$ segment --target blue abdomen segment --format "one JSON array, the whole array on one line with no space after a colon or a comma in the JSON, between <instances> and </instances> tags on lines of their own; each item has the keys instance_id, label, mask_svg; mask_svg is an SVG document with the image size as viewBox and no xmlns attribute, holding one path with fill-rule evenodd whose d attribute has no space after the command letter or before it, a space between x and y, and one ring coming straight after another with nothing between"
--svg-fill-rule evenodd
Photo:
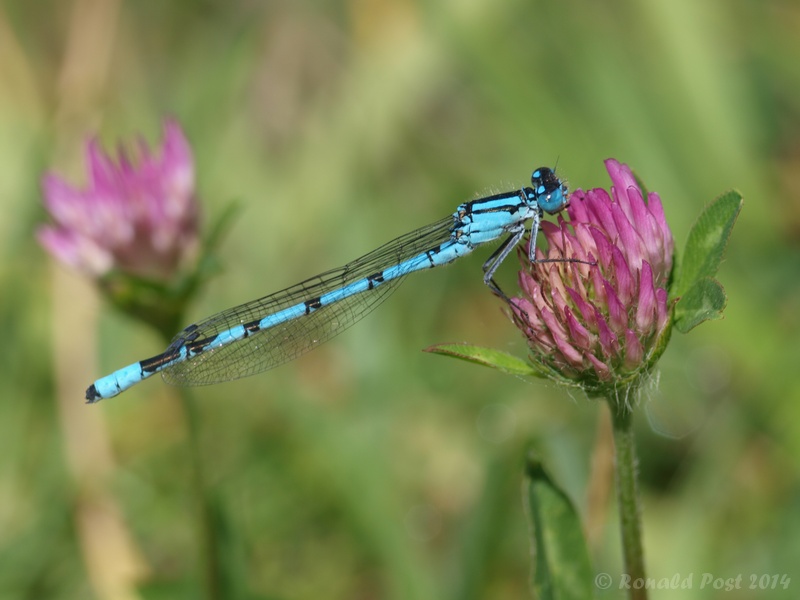
<instances>
[{"instance_id":1,"label":"blue abdomen segment","mask_svg":"<svg viewBox=\"0 0 800 600\"><path fill-rule=\"evenodd\" d=\"M132 364L96 381L86 391L86 400L90 403L115 396L134 385L180 360L185 360L187 349L183 348L170 354L164 353L155 357Z\"/></svg>"}]
</instances>

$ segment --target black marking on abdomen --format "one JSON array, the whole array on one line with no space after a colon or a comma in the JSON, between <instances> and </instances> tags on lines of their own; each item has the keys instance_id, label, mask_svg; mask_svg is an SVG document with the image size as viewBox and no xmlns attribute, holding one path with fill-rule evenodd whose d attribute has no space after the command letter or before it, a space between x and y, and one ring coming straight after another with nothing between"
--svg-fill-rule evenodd
<instances>
[{"instance_id":1,"label":"black marking on abdomen","mask_svg":"<svg viewBox=\"0 0 800 600\"><path fill-rule=\"evenodd\" d=\"M383 275L383 271L376 273L367 277L368 283L368 289L374 289L378 285L384 282L385 280Z\"/></svg>"},{"instance_id":2,"label":"black marking on abdomen","mask_svg":"<svg viewBox=\"0 0 800 600\"><path fill-rule=\"evenodd\" d=\"M185 344L187 359L197 355L204 351L216 340L218 336L216 335L214 336L195 341L190 344Z\"/></svg>"},{"instance_id":3,"label":"black marking on abdomen","mask_svg":"<svg viewBox=\"0 0 800 600\"><path fill-rule=\"evenodd\" d=\"M501 204L497 206L485 208L479 208L483 204L490 204L492 200L503 199L507 199L511 197L511 193L502 193L470 201L464 204L464 209L471 219L474 215L478 215L499 212L506 212L510 214L514 214L520 210L521 204L514 203L509 200L506 204ZM525 188L517 193L517 197L525 204L528 200L525 194ZM460 218L463 220L463 216Z\"/></svg>"},{"instance_id":4,"label":"black marking on abdomen","mask_svg":"<svg viewBox=\"0 0 800 600\"><path fill-rule=\"evenodd\" d=\"M261 330L260 319L252 322L243 325L245 332L244 337L247 337L252 334L256 333Z\"/></svg>"},{"instance_id":5,"label":"black marking on abdomen","mask_svg":"<svg viewBox=\"0 0 800 600\"><path fill-rule=\"evenodd\" d=\"M322 307L320 296L315 298L311 299L304 302L305 308L305 314L307 315L316 310Z\"/></svg>"},{"instance_id":6,"label":"black marking on abdomen","mask_svg":"<svg viewBox=\"0 0 800 600\"><path fill-rule=\"evenodd\" d=\"M88 403L93 403L102 398L96 388L95 384L92 384L86 391L85 398Z\"/></svg>"},{"instance_id":7,"label":"black marking on abdomen","mask_svg":"<svg viewBox=\"0 0 800 600\"><path fill-rule=\"evenodd\" d=\"M180 356L180 352L176 350L168 351L154 357L140 361L139 364L141 371L143 375L147 373L151 374L160 370L160 368L173 361Z\"/></svg>"},{"instance_id":8,"label":"black marking on abdomen","mask_svg":"<svg viewBox=\"0 0 800 600\"><path fill-rule=\"evenodd\" d=\"M441 245L437 245L436 247L426 251L426 255L430 263L430 269L436 266L434 259L434 256L441 251Z\"/></svg>"}]
</instances>

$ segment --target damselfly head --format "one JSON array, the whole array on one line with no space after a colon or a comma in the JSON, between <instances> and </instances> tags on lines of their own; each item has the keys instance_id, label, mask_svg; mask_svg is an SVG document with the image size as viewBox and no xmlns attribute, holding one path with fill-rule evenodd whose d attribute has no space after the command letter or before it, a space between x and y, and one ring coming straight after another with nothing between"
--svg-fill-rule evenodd
<instances>
[{"instance_id":1,"label":"damselfly head","mask_svg":"<svg viewBox=\"0 0 800 600\"><path fill-rule=\"evenodd\" d=\"M534 197L539 207L550 214L554 214L566 208L569 204L568 189L565 183L558 178L553 170L547 167L541 167L533 171L531 179L534 193Z\"/></svg>"}]
</instances>

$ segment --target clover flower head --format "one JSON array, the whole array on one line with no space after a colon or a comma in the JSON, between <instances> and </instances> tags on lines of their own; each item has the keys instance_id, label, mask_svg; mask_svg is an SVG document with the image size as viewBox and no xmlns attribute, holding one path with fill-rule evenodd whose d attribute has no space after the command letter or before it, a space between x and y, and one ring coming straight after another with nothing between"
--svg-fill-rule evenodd
<instances>
[{"instance_id":1,"label":"clover flower head","mask_svg":"<svg viewBox=\"0 0 800 600\"><path fill-rule=\"evenodd\" d=\"M38 241L56 259L93 277L99 278L114 270L136 276L161 281L169 280L186 260L196 253L198 244L198 207L195 196L194 164L190 147L180 127L175 121L167 120L163 128L163 142L154 154L141 139L132 151L121 145L115 158L104 152L95 138L86 143L88 182L84 188L74 187L53 172L44 176L42 184L46 208L55 223L41 226L37 232Z\"/></svg>"},{"instance_id":2,"label":"clover flower head","mask_svg":"<svg viewBox=\"0 0 800 600\"><path fill-rule=\"evenodd\" d=\"M527 252L520 252L523 265L518 278L522 295L511 299L512 318L525 335L537 363L547 377L579 385L590 393L600 394L647 371L663 350L669 330L669 318L667 285L672 267L674 243L658 194L647 193L647 201L628 166L609 158L605 163L613 184L609 193L605 189L577 190L571 195L567 221L559 215L558 223L543 222L541 228L548 243L548 252L537 249L537 259L561 262L528 262ZM564 258L578 260L565 263Z\"/></svg>"}]
</instances>

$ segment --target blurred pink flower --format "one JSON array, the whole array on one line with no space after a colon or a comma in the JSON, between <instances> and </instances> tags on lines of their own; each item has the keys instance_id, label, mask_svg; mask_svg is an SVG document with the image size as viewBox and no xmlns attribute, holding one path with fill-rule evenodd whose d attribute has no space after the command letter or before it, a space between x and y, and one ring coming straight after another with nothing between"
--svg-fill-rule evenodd
<instances>
[{"instance_id":1,"label":"blurred pink flower","mask_svg":"<svg viewBox=\"0 0 800 600\"><path fill-rule=\"evenodd\" d=\"M512 318L526 336L535 359L548 377L576 382L590 392L598 391L646 371L664 350L669 320L667 285L672 267L674 242L658 195L650 192L645 203L641 190L628 166L609 158L605 163L613 184L610 195L605 189L578 190L571 195L567 221L559 216L558 224L543 221L542 230L548 242L548 255L537 249L537 257L553 259L574 258L586 263L567 262L529 263L526 252L521 253L523 267L518 276L523 296L512 299Z\"/></svg>"},{"instance_id":2,"label":"blurred pink flower","mask_svg":"<svg viewBox=\"0 0 800 600\"><path fill-rule=\"evenodd\" d=\"M132 155L121 145L116 159L103 151L96 139L87 141L88 183L84 189L73 187L56 174L46 174L42 182L45 205L55 224L41 226L37 232L37 238L44 248L58 260L96 278L114 271L161 281L169 280L186 259L194 255L198 246L198 208L195 198L194 166L190 147L180 127L175 121L166 120L163 127L163 143L154 155L143 140L139 140Z\"/></svg>"}]
</instances>

